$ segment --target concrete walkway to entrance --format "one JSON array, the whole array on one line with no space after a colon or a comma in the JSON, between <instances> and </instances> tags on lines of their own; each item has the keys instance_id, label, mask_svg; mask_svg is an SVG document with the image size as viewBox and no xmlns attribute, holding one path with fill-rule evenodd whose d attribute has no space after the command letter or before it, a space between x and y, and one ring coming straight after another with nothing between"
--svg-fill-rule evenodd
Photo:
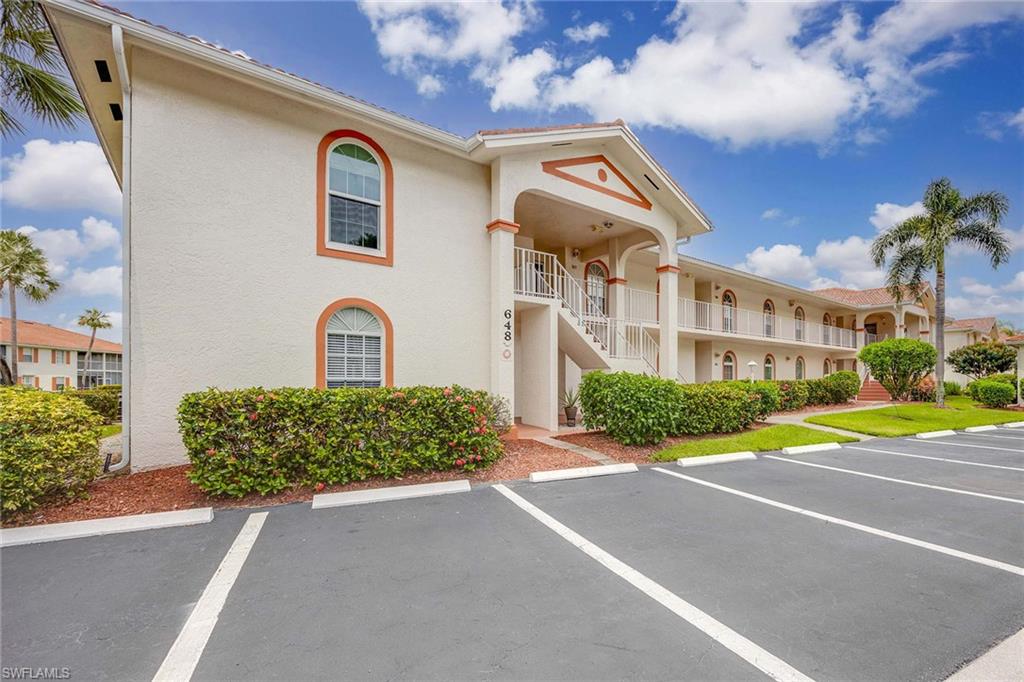
<instances>
[{"instance_id":1,"label":"concrete walkway to entrance","mask_svg":"<svg viewBox=\"0 0 1024 682\"><path fill-rule=\"evenodd\" d=\"M573 452L601 464L616 464L618 462L612 458L598 451L555 438L542 436L533 438L537 441L553 447Z\"/></svg>"},{"instance_id":2,"label":"concrete walkway to entrance","mask_svg":"<svg viewBox=\"0 0 1024 682\"><path fill-rule=\"evenodd\" d=\"M809 413L788 414L784 413L776 414L768 417L766 421L771 424L788 424L797 425L816 430L852 437L862 441L875 438L875 436L859 433L828 426L811 423L803 421L809 416L813 416L878 409L890 406L893 403L885 402L871 405L820 411Z\"/></svg>"}]
</instances>

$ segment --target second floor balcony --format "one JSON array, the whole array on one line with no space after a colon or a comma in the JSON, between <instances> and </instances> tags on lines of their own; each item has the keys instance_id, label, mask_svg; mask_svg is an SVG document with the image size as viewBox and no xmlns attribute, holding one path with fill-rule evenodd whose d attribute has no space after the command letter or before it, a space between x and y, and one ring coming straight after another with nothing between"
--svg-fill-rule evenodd
<instances>
[{"instance_id":1,"label":"second floor balcony","mask_svg":"<svg viewBox=\"0 0 1024 682\"><path fill-rule=\"evenodd\" d=\"M857 349L857 340L855 330L812 322L802 319L737 308L732 306L681 298L679 302L679 326L684 329L717 333L763 339L772 339L851 349Z\"/></svg>"}]
</instances>

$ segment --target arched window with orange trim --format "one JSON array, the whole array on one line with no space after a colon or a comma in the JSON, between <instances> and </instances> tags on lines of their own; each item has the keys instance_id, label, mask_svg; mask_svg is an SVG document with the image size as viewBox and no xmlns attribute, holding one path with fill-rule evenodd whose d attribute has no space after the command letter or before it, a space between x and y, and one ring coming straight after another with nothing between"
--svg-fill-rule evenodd
<instances>
[{"instance_id":1,"label":"arched window with orange trim","mask_svg":"<svg viewBox=\"0 0 1024 682\"><path fill-rule=\"evenodd\" d=\"M764 359L763 370L763 376L765 380L770 381L775 380L775 357L771 354L767 354Z\"/></svg>"},{"instance_id":2,"label":"arched window with orange trim","mask_svg":"<svg viewBox=\"0 0 1024 682\"><path fill-rule=\"evenodd\" d=\"M323 388L370 388L393 384L393 328L386 314L377 305L362 299L340 299L324 310L318 321L316 332L317 371L316 386Z\"/></svg>"},{"instance_id":3,"label":"arched window with orange trim","mask_svg":"<svg viewBox=\"0 0 1024 682\"><path fill-rule=\"evenodd\" d=\"M600 260L594 260L587 263L584 269L584 278L585 290L601 314L608 315L608 285L609 271L606 265Z\"/></svg>"},{"instance_id":4,"label":"arched window with orange trim","mask_svg":"<svg viewBox=\"0 0 1024 682\"><path fill-rule=\"evenodd\" d=\"M822 342L825 344L830 344L831 342L833 325L832 316L827 312L823 314L822 323L823 324L822 331Z\"/></svg>"},{"instance_id":5,"label":"arched window with orange trim","mask_svg":"<svg viewBox=\"0 0 1024 682\"><path fill-rule=\"evenodd\" d=\"M737 379L737 365L736 356L731 351L727 351L723 354L722 363L722 378L727 381Z\"/></svg>"},{"instance_id":6,"label":"arched window with orange trim","mask_svg":"<svg viewBox=\"0 0 1024 682\"><path fill-rule=\"evenodd\" d=\"M722 304L722 330L726 332L734 332L736 329L736 318L737 300L735 295L732 291L727 289L723 293L721 298Z\"/></svg>"},{"instance_id":7,"label":"arched window with orange trim","mask_svg":"<svg viewBox=\"0 0 1024 682\"><path fill-rule=\"evenodd\" d=\"M763 304L763 322L764 336L769 337L775 337L775 307L773 301L770 299L766 299Z\"/></svg>"},{"instance_id":8,"label":"arched window with orange trim","mask_svg":"<svg viewBox=\"0 0 1024 682\"><path fill-rule=\"evenodd\" d=\"M830 359L826 358L823 363L823 376L829 376L832 372L832 363Z\"/></svg>"},{"instance_id":9,"label":"arched window with orange trim","mask_svg":"<svg viewBox=\"0 0 1024 682\"><path fill-rule=\"evenodd\" d=\"M800 341L804 340L805 326L806 317L804 309L800 306L797 306L794 312L794 320L795 338Z\"/></svg>"},{"instance_id":10,"label":"arched window with orange trim","mask_svg":"<svg viewBox=\"0 0 1024 682\"><path fill-rule=\"evenodd\" d=\"M806 371L804 358L801 356L797 356L795 364L795 378L798 380L803 380L805 377Z\"/></svg>"}]
</instances>

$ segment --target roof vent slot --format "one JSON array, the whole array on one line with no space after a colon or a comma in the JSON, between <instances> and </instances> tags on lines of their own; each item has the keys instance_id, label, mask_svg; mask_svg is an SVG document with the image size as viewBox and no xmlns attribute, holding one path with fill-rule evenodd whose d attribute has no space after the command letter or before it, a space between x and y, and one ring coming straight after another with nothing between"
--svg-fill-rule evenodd
<instances>
[{"instance_id":1,"label":"roof vent slot","mask_svg":"<svg viewBox=\"0 0 1024 682\"><path fill-rule=\"evenodd\" d=\"M647 181L655 190L660 191L660 187L646 174L644 174L644 177Z\"/></svg>"},{"instance_id":2,"label":"roof vent slot","mask_svg":"<svg viewBox=\"0 0 1024 682\"><path fill-rule=\"evenodd\" d=\"M104 60L95 60L95 66L100 82L107 83L113 82L107 62Z\"/></svg>"},{"instance_id":3,"label":"roof vent slot","mask_svg":"<svg viewBox=\"0 0 1024 682\"><path fill-rule=\"evenodd\" d=\"M554 147L569 146L573 143L569 142L561 142L559 143L554 143L550 146Z\"/></svg>"},{"instance_id":4,"label":"roof vent slot","mask_svg":"<svg viewBox=\"0 0 1024 682\"><path fill-rule=\"evenodd\" d=\"M109 106L111 111L112 117L114 121L122 121L123 117L121 105L117 103L110 103Z\"/></svg>"}]
</instances>

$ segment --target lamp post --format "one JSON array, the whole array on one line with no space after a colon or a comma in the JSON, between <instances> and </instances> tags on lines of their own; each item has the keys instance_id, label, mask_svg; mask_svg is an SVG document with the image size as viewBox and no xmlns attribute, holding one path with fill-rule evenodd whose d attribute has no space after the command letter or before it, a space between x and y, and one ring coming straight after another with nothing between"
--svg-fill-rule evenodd
<instances>
[{"instance_id":1,"label":"lamp post","mask_svg":"<svg viewBox=\"0 0 1024 682\"><path fill-rule=\"evenodd\" d=\"M749 381L752 383L755 381L755 375L758 364L756 361L751 360L747 365L750 371Z\"/></svg>"}]
</instances>

